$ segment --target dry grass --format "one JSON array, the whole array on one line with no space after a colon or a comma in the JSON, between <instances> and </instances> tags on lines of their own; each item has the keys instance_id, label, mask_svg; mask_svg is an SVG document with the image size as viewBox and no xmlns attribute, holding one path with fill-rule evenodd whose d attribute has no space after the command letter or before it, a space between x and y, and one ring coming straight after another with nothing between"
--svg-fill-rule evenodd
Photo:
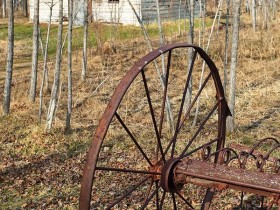
<instances>
[{"instance_id":1,"label":"dry grass","mask_svg":"<svg viewBox=\"0 0 280 210\"><path fill-rule=\"evenodd\" d=\"M143 40L139 38L129 41L116 43L117 53L112 53L100 55L96 55L96 49L89 49L88 77L85 83L80 81L81 66L81 58L82 54L79 50L74 53L74 80L73 95L74 105L72 123L73 131L69 134L64 134L63 130L66 113L67 81L66 56L63 62L61 97L53 131L49 133L44 132L44 125L37 124L38 98L34 105L28 101L28 92L30 68L30 64L17 64L14 73L11 112L9 116L0 116L0 154L1 158L0 169L0 206L5 209L26 208L49 209L60 208L73 209L77 208L81 176L87 150L92 139L93 133L113 91L116 86L135 61L148 52ZM248 22L248 18L244 18L240 34L239 60L237 72L236 125L236 133L227 135L227 142L236 142L251 145L258 139L267 136L280 137L280 115L280 56L280 36L279 19L273 20L268 30L253 32ZM222 75L222 62L224 38L224 31L220 31L219 36L215 35L209 53L219 68ZM16 55L20 57L22 50L28 53L26 43L19 40L16 44ZM136 132L140 128L144 128L147 123L141 115L136 115L139 124L132 129ZM235 203L230 197L225 194L221 202L216 204L222 208L228 203ZM0 90L2 95L5 75L2 67L0 74ZM45 93L43 110L45 114L48 103L49 93ZM175 36L167 39L171 42L179 42L186 39ZM116 153L128 145L116 144ZM49 63L51 81L54 67L54 63ZM39 80L40 85L42 64L40 64ZM153 45L158 46L158 40L153 40ZM146 139L148 134L141 134L141 138ZM4 63L3 56L0 57L0 64ZM126 113L126 103L121 109ZM1 55L4 55L4 51L0 50ZM131 92L131 99L135 92ZM113 136L117 133L108 133ZM109 146L116 143L108 143ZM171 94L176 95L174 90ZM1 45L6 43L1 41Z\"/></svg>"}]
</instances>

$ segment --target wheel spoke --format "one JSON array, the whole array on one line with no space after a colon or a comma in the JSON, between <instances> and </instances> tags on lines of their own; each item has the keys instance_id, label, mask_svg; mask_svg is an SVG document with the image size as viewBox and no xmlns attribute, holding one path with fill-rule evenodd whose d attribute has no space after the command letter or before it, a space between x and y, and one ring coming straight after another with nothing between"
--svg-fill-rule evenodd
<instances>
[{"instance_id":1,"label":"wheel spoke","mask_svg":"<svg viewBox=\"0 0 280 210\"><path fill-rule=\"evenodd\" d=\"M159 210L159 191L157 191L156 194L156 206L157 210ZM158 180L156 183L156 187L158 187Z\"/></svg>"},{"instance_id":2,"label":"wheel spoke","mask_svg":"<svg viewBox=\"0 0 280 210\"><path fill-rule=\"evenodd\" d=\"M208 210L210 207L215 191L213 188L207 188L207 189L204 199L202 203L201 209L206 210Z\"/></svg>"},{"instance_id":3,"label":"wheel spoke","mask_svg":"<svg viewBox=\"0 0 280 210\"><path fill-rule=\"evenodd\" d=\"M189 142L181 154L179 158L182 158L183 157L190 146L196 138L200 132L203 128L206 123L210 117L214 112L217 108L220 102L221 101L218 101L208 114L205 119L204 119L194 135Z\"/></svg>"},{"instance_id":4,"label":"wheel spoke","mask_svg":"<svg viewBox=\"0 0 280 210\"><path fill-rule=\"evenodd\" d=\"M150 182L149 188L146 194L145 203L146 201L147 200L149 196L154 182L153 183L153 179L151 179L151 184Z\"/></svg>"},{"instance_id":5,"label":"wheel spoke","mask_svg":"<svg viewBox=\"0 0 280 210\"><path fill-rule=\"evenodd\" d=\"M163 206L165 198L166 192L167 191L164 191L162 196L160 204L160 208L159 209L161 210Z\"/></svg>"},{"instance_id":6,"label":"wheel spoke","mask_svg":"<svg viewBox=\"0 0 280 210\"><path fill-rule=\"evenodd\" d=\"M115 115L120 123L126 131L127 133L135 144L136 146L139 150L145 159L146 159L150 166L153 166L152 162L150 160L147 156L146 154L138 143L137 141L131 132L125 124L121 118L116 111Z\"/></svg>"},{"instance_id":7,"label":"wheel spoke","mask_svg":"<svg viewBox=\"0 0 280 210\"><path fill-rule=\"evenodd\" d=\"M190 203L191 202L189 202L178 192L175 193L188 205L191 209L195 209L194 208Z\"/></svg>"},{"instance_id":8,"label":"wheel spoke","mask_svg":"<svg viewBox=\"0 0 280 210\"><path fill-rule=\"evenodd\" d=\"M223 138L219 137L215 139L210 141L210 142L207 143L200 146L195 149L194 149L191 151L185 154L184 155L182 158L189 156L194 153L206 146L208 146L216 142L221 139Z\"/></svg>"},{"instance_id":9,"label":"wheel spoke","mask_svg":"<svg viewBox=\"0 0 280 210\"><path fill-rule=\"evenodd\" d=\"M195 51L193 56L192 60L188 74L187 80L185 86L185 88L183 92L183 95L181 103L180 108L178 115L177 124L176 122L176 127L173 139L173 144L171 153L171 157L175 156L174 155L175 148L178 132L179 134L180 122L182 113L185 101L185 99L189 85L190 82L193 69L195 60L197 55L197 51Z\"/></svg>"},{"instance_id":10,"label":"wheel spoke","mask_svg":"<svg viewBox=\"0 0 280 210\"><path fill-rule=\"evenodd\" d=\"M155 117L154 111L153 109L151 100L149 91L145 75L143 68L141 72L142 76L145 89L148 102L149 106L152 119L156 135L157 141L158 146L159 144L159 148L163 161L166 162L164 153L163 152L162 143L161 145L160 137L156 122Z\"/></svg>"},{"instance_id":11,"label":"wheel spoke","mask_svg":"<svg viewBox=\"0 0 280 210\"><path fill-rule=\"evenodd\" d=\"M264 209L264 196L261 196L261 209Z\"/></svg>"},{"instance_id":12,"label":"wheel spoke","mask_svg":"<svg viewBox=\"0 0 280 210\"><path fill-rule=\"evenodd\" d=\"M150 177L151 179L151 176L148 176L146 177L135 185L134 187L130 189L123 195L119 198L114 201L106 208L106 210L111 208L122 201L122 200L128 196L134 191L141 185L146 182Z\"/></svg>"},{"instance_id":13,"label":"wheel spoke","mask_svg":"<svg viewBox=\"0 0 280 210\"><path fill-rule=\"evenodd\" d=\"M121 172L130 173L145 174L150 175L148 174L153 175L161 175L161 173L160 172L148 171L137 170L129 169L124 169L118 168L106 167L98 166L97 165L96 170L109 171L114 171Z\"/></svg>"},{"instance_id":14,"label":"wheel spoke","mask_svg":"<svg viewBox=\"0 0 280 210\"><path fill-rule=\"evenodd\" d=\"M144 204L142 205L140 210L143 210L148 204L158 191L161 186L159 186L161 185L157 186L153 193L147 198L149 199L146 199Z\"/></svg>"},{"instance_id":15,"label":"wheel spoke","mask_svg":"<svg viewBox=\"0 0 280 210\"><path fill-rule=\"evenodd\" d=\"M174 210L177 210L176 200L175 195L176 194L172 193L172 197Z\"/></svg>"},{"instance_id":16,"label":"wheel spoke","mask_svg":"<svg viewBox=\"0 0 280 210\"><path fill-rule=\"evenodd\" d=\"M167 69L164 81L165 88L164 86L164 92L161 109L161 113L159 127L159 135L161 139L162 132L162 128L164 116L165 105L166 103L167 93L168 85L169 73L171 61L171 51L169 51L168 58ZM159 145L157 145L156 154L156 160L158 160L158 157Z\"/></svg>"},{"instance_id":17,"label":"wheel spoke","mask_svg":"<svg viewBox=\"0 0 280 210\"><path fill-rule=\"evenodd\" d=\"M189 114L195 103L200 95L202 91L206 85L208 81L211 77L211 73L209 73L207 77L199 90L194 99L190 105L188 109L183 118L183 119L180 124L177 135L180 131L185 121L189 115ZM170 141L164 152L165 156L166 155L168 151L170 148L170 147L173 143L175 139L175 134Z\"/></svg>"},{"instance_id":18,"label":"wheel spoke","mask_svg":"<svg viewBox=\"0 0 280 210\"><path fill-rule=\"evenodd\" d=\"M191 110L198 99L202 91L206 85L208 81L211 77L211 73L209 73L202 85L195 97L190 106L186 112L183 118L183 119L180 124L178 132L180 132L180 130L183 125L185 121L188 117Z\"/></svg>"},{"instance_id":19,"label":"wheel spoke","mask_svg":"<svg viewBox=\"0 0 280 210\"><path fill-rule=\"evenodd\" d=\"M240 204L239 208L242 209L243 207L243 205L244 193L245 192L241 191Z\"/></svg>"},{"instance_id":20,"label":"wheel spoke","mask_svg":"<svg viewBox=\"0 0 280 210\"><path fill-rule=\"evenodd\" d=\"M203 50L193 45L183 44L168 45L151 52L135 63L131 69L120 82L112 96L98 126L92 142L84 171L80 197L80 209L89 209L91 202L93 202L92 208L114 209L114 207L123 208L133 205L140 209L154 208L160 210L164 208L183 209L194 209L186 193L168 192L162 189L162 183L158 179L161 175L161 168L169 158L184 158L205 149L202 159L212 158L211 154L218 154L224 148L225 120L228 113L228 108L225 101L223 88L215 65ZM144 105L144 109L139 109L134 111L142 110L142 115L136 114L130 117L138 126L143 122L148 123L147 133L143 133L144 136L152 136L152 143L147 144L140 139L141 128L134 129L131 124L126 122L119 110L127 101L127 108L132 108L140 102L134 98L126 98L127 94L133 94L144 98L139 106ZM120 135L117 130L114 131L115 123L112 118L117 120L117 126L125 136L121 141L122 145L121 149L113 147L118 151L112 152L112 158L105 155L106 151L102 149L108 141L110 142ZM161 87L156 83L152 66L163 53L166 53L166 59L161 60L166 63L165 71L160 79L163 83ZM215 193L214 189L208 188L200 197L202 201L201 209L208 209ZM203 112L198 115L198 123L191 129L193 115L198 109L200 98L204 102L204 92L206 92L207 100ZM186 63L181 58L185 55L172 49L176 48L191 48L193 53L191 62ZM173 123L173 115L168 116L170 103L168 98L170 94L174 100L177 111ZM169 133L165 124L167 120L172 122L172 130L169 138L165 141L165 135ZM130 156L127 160L120 160L117 155L126 156L131 153L131 145L138 154ZM203 72L196 72L197 57L201 56L202 60L199 64L203 65ZM195 90L191 93L189 87L193 81ZM204 73L204 67L206 63L210 72ZM185 110L184 105L187 99L190 94L190 98ZM173 69L173 65L186 67ZM115 187L114 181L120 181ZM137 88L140 83L142 91ZM209 135L208 127L212 128ZM208 101L208 91L211 96ZM156 91L160 87L160 94ZM135 163L141 167L134 167ZM172 57L176 52L176 58ZM103 184L106 180L109 184ZM103 173L106 177L102 178ZM274 151L274 148L268 155ZM108 180L102 179L107 177Z\"/></svg>"},{"instance_id":21,"label":"wheel spoke","mask_svg":"<svg viewBox=\"0 0 280 210\"><path fill-rule=\"evenodd\" d=\"M164 81L164 86L165 84L164 91L164 95L163 95L161 114L159 128L159 133L161 137L162 131L162 127L164 116L165 105L166 103L167 93L168 85L169 73L171 61L171 50L168 55L168 58L167 69Z\"/></svg>"}]
</instances>

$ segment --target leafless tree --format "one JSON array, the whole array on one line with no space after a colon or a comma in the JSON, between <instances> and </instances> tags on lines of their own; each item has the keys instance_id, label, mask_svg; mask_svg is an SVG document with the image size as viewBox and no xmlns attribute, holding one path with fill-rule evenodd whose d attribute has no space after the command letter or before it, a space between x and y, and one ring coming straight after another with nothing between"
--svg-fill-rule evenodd
<instances>
[{"instance_id":1,"label":"leafless tree","mask_svg":"<svg viewBox=\"0 0 280 210\"><path fill-rule=\"evenodd\" d=\"M38 58L39 40L39 0L35 0L34 3L34 9L33 28L33 41L32 60L32 66L31 73L30 88L29 97L32 102L36 101L35 100L36 93L37 79L38 62Z\"/></svg>"},{"instance_id":2,"label":"leafless tree","mask_svg":"<svg viewBox=\"0 0 280 210\"><path fill-rule=\"evenodd\" d=\"M228 129L231 133L234 129L234 125L235 109L235 96L236 90L235 92L236 86L236 71L238 56L238 51L239 35L240 15L241 0L235 0L233 3L233 18L232 23L233 21L232 32L232 40L231 55L230 76L229 100L229 106L232 116L229 117L227 123Z\"/></svg>"},{"instance_id":3,"label":"leafless tree","mask_svg":"<svg viewBox=\"0 0 280 210\"><path fill-rule=\"evenodd\" d=\"M14 13L13 0L8 0L8 51L7 55L6 74L6 78L5 82L4 93L3 108L4 114L8 114L10 111L11 90L12 80L13 63L14 45Z\"/></svg>"},{"instance_id":4,"label":"leafless tree","mask_svg":"<svg viewBox=\"0 0 280 210\"><path fill-rule=\"evenodd\" d=\"M6 0L2 0L2 18L6 18Z\"/></svg>"},{"instance_id":5,"label":"leafless tree","mask_svg":"<svg viewBox=\"0 0 280 210\"><path fill-rule=\"evenodd\" d=\"M252 22L253 30L256 31L256 0L252 0L251 7Z\"/></svg>"},{"instance_id":6,"label":"leafless tree","mask_svg":"<svg viewBox=\"0 0 280 210\"><path fill-rule=\"evenodd\" d=\"M179 0L178 15L178 33L180 37L181 35L181 12L182 0Z\"/></svg>"},{"instance_id":7,"label":"leafless tree","mask_svg":"<svg viewBox=\"0 0 280 210\"><path fill-rule=\"evenodd\" d=\"M82 73L81 77L83 81L84 81L86 77L87 67L87 48L88 32L88 0L84 0L84 28L83 45L83 50L82 69Z\"/></svg>"},{"instance_id":8,"label":"leafless tree","mask_svg":"<svg viewBox=\"0 0 280 210\"><path fill-rule=\"evenodd\" d=\"M199 36L198 40L199 38L198 44L199 42L199 46L203 48L204 46L204 40L205 24L205 0L199 0L199 17L200 15L199 22Z\"/></svg>"},{"instance_id":9,"label":"leafless tree","mask_svg":"<svg viewBox=\"0 0 280 210\"><path fill-rule=\"evenodd\" d=\"M70 131L71 127L71 123L72 105L72 36L73 18L73 0L70 0L69 3L71 4L69 4L68 30L68 101L67 106L66 123L65 130L68 131Z\"/></svg>"},{"instance_id":10,"label":"leafless tree","mask_svg":"<svg viewBox=\"0 0 280 210\"><path fill-rule=\"evenodd\" d=\"M249 13L250 15L250 7L251 9L250 4L250 0L245 0L245 9L246 13Z\"/></svg>"},{"instance_id":11,"label":"leafless tree","mask_svg":"<svg viewBox=\"0 0 280 210\"><path fill-rule=\"evenodd\" d=\"M14 0L14 10L15 12L19 12L19 14L24 16L27 17L28 17L28 0L16 0L16 1Z\"/></svg>"},{"instance_id":12,"label":"leafless tree","mask_svg":"<svg viewBox=\"0 0 280 210\"><path fill-rule=\"evenodd\" d=\"M263 21L263 29L268 29L269 25L269 17L268 4L267 0L263 0L262 3L262 7L263 19L262 17Z\"/></svg>"},{"instance_id":13,"label":"leafless tree","mask_svg":"<svg viewBox=\"0 0 280 210\"><path fill-rule=\"evenodd\" d=\"M63 0L59 0L59 22L58 31L57 42L56 59L55 70L54 79L51 96L48 110L47 117L46 126L46 130L50 130L52 126L53 118L54 120L55 113L57 106L58 102L58 98L60 83L61 70L62 50L62 42L63 22Z\"/></svg>"},{"instance_id":14,"label":"leafless tree","mask_svg":"<svg viewBox=\"0 0 280 210\"><path fill-rule=\"evenodd\" d=\"M218 28L217 33L217 37L219 37L219 35L220 29L219 31L220 26L220 22L222 14L223 2L223 0L221 2L220 8L221 8L218 13L217 28Z\"/></svg>"},{"instance_id":15,"label":"leafless tree","mask_svg":"<svg viewBox=\"0 0 280 210\"><path fill-rule=\"evenodd\" d=\"M28 0L25 0L23 4L23 8L25 17L28 17L29 14L28 9Z\"/></svg>"},{"instance_id":16,"label":"leafless tree","mask_svg":"<svg viewBox=\"0 0 280 210\"><path fill-rule=\"evenodd\" d=\"M160 8L159 4L159 0L156 0L157 15L158 23L159 34L160 44L162 47L164 44L164 40L162 26L161 21ZM165 64L164 59L165 61L165 57L162 53L161 57L162 59L162 73L164 76L165 72Z\"/></svg>"},{"instance_id":17,"label":"leafless tree","mask_svg":"<svg viewBox=\"0 0 280 210\"><path fill-rule=\"evenodd\" d=\"M274 19L275 18L277 9L276 0L269 0L269 8L272 19Z\"/></svg>"},{"instance_id":18,"label":"leafless tree","mask_svg":"<svg viewBox=\"0 0 280 210\"><path fill-rule=\"evenodd\" d=\"M188 1L189 15L189 25L188 42L191 44L193 44L194 38L194 0L186 0ZM185 111L187 110L191 102L192 90L192 78L191 78L187 88L185 104ZM190 48L188 50L188 69L187 73L189 71L193 57L193 50L194 49Z\"/></svg>"},{"instance_id":19,"label":"leafless tree","mask_svg":"<svg viewBox=\"0 0 280 210\"><path fill-rule=\"evenodd\" d=\"M88 20L91 24L93 19L92 10L92 0L88 0Z\"/></svg>"},{"instance_id":20,"label":"leafless tree","mask_svg":"<svg viewBox=\"0 0 280 210\"><path fill-rule=\"evenodd\" d=\"M211 28L210 33L208 37L207 46L206 44L205 52L207 53L209 49L212 37L213 32L215 27L216 20L218 16L218 12L219 12L222 1L223 0L219 0L218 4L214 18ZM192 126L195 126L196 124L199 111L200 103L200 98L199 96L197 100L196 107L195 116L193 121ZM205 69L205 62L204 60L202 67L202 69L199 84L199 88L201 88L203 80L204 73Z\"/></svg>"},{"instance_id":21,"label":"leafless tree","mask_svg":"<svg viewBox=\"0 0 280 210\"><path fill-rule=\"evenodd\" d=\"M229 12L230 4L230 0L226 0L226 26L225 37L225 41L224 58L223 64L224 74L224 90L226 93L227 83L227 71L228 57L228 53L229 37L229 30L228 32L229 26Z\"/></svg>"},{"instance_id":22,"label":"leafless tree","mask_svg":"<svg viewBox=\"0 0 280 210\"><path fill-rule=\"evenodd\" d=\"M39 98L39 121L41 124L42 108L42 103L43 91L46 81L46 89L48 89L48 67L47 69L48 51L49 41L51 25L52 13L54 5L53 0L51 0L49 7L50 9L47 33L46 38L46 40L44 52L43 54L44 54L43 74L41 84Z\"/></svg>"},{"instance_id":23,"label":"leafless tree","mask_svg":"<svg viewBox=\"0 0 280 210\"><path fill-rule=\"evenodd\" d=\"M147 31L144 26L143 22L142 22L140 17L136 11L130 0L127 0L136 17L144 35L144 38L147 44L149 50L151 51L153 50L152 47L151 43L149 39ZM174 134L175 128L173 117L173 113L171 107L170 101L168 97L166 99L166 106L167 118L170 128L171 132L173 132ZM160 82L163 89L165 88L165 86L164 79L163 78L158 65L156 61L154 61L154 63Z\"/></svg>"}]
</instances>

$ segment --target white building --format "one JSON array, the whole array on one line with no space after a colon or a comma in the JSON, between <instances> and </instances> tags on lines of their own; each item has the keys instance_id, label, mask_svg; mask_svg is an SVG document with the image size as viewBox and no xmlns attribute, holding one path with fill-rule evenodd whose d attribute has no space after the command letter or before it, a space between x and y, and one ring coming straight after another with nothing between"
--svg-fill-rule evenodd
<instances>
[{"instance_id":1,"label":"white building","mask_svg":"<svg viewBox=\"0 0 280 210\"><path fill-rule=\"evenodd\" d=\"M138 23L137 19L127 0L94 0L93 3L93 16L95 20L99 21L119 23L126 24L132 24L137 25ZM181 19L187 17L188 19L188 8L185 1L179 0L159 0L159 3L161 18L162 21L167 20L172 20ZM156 0L130 0L134 8L144 23L148 23L157 21L157 15ZM198 1L195 1L195 13L197 16L199 9L199 5Z\"/></svg>"},{"instance_id":2,"label":"white building","mask_svg":"<svg viewBox=\"0 0 280 210\"><path fill-rule=\"evenodd\" d=\"M92 9L91 14L93 20L98 21L111 23L115 23L128 24L138 25L137 19L134 13L127 0L88 0L89 4L92 4ZM188 17L188 9L185 1L179 0L160 0L159 4L160 8L161 19L164 21L169 19L174 20L176 19ZM144 23L148 23L157 21L156 0L130 0L136 11ZM74 8L75 24L82 25L83 21L83 4L84 0L74 0ZM49 15L51 0L40 0L40 22L47 22L49 18ZM58 0L53 0L54 3L52 21L58 21ZM63 13L66 20L68 16L68 0L63 0L64 8ZM34 12L33 6L34 4L34 0L30 0L30 18L32 21ZM195 1L195 12L197 16L199 9L199 5L198 1Z\"/></svg>"},{"instance_id":3,"label":"white building","mask_svg":"<svg viewBox=\"0 0 280 210\"><path fill-rule=\"evenodd\" d=\"M52 22L58 22L59 10L59 0L53 0L53 5L51 0L40 0L39 7L39 21L42 22L48 22L49 20L51 4L53 7L52 12ZM84 18L83 11L83 1L85 0L74 0L74 7L73 11L74 19L74 24L78 25L82 25L83 23L83 16ZM63 3L63 12L64 20L68 20L68 0L64 0ZM29 0L29 6L30 10L29 15L30 20L33 20L34 14L34 0Z\"/></svg>"}]
</instances>

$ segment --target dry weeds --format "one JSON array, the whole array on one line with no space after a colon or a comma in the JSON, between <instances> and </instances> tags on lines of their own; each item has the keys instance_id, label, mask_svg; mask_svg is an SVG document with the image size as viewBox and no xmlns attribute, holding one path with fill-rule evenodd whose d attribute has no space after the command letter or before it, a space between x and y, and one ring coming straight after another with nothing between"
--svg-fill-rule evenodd
<instances>
[{"instance_id":1,"label":"dry weeds","mask_svg":"<svg viewBox=\"0 0 280 210\"><path fill-rule=\"evenodd\" d=\"M66 57L64 57L62 74L61 97L53 131L49 133L44 132L44 125L37 125L38 99L35 104L31 104L27 98L28 94L30 66L23 66L28 64L18 64L14 73L11 114L0 118L0 154L1 158L0 167L0 203L2 208L7 209L21 208L26 209L53 209L57 208L76 209L78 204L78 200L81 177L86 154L93 136L94 131L113 91L116 86L135 61L148 51L142 38L124 42L115 42L116 53L109 50L108 54L96 55L96 49L89 50L88 77L85 83L80 81L82 52L78 51L74 53L74 63L73 74L74 80L73 95L74 105L72 123L73 131L69 134L63 133L66 110L67 80ZM236 142L251 145L258 139L268 136L280 137L280 69L280 29L278 25L279 19L274 20L267 31L253 32L246 18L240 33L239 62L237 72L236 133L227 136L227 142ZM222 75L222 62L224 35L224 31L220 31L219 36L215 36L212 42L209 53L219 68ZM231 208L238 203L237 193L237 192L221 193L215 205L222 209ZM16 50L17 59L21 59L21 52L30 53L25 43L16 43ZM139 128L143 128L147 122L143 115L135 115L138 120L138 124L132 130L138 132ZM1 85L0 90L2 95L5 76L3 67L0 72ZM45 114L48 104L49 93L45 92L43 109ZM186 39L175 36L167 39L171 42L180 42ZM118 144L116 146L116 153L128 145ZM52 79L53 63L49 62L50 75L50 82ZM199 190L190 190L192 195L199 194ZM2 68L5 61L1 55L0 61ZM40 85L42 64L40 65L39 81ZM153 45L158 46L158 40L153 40ZM122 112L127 113L125 104ZM144 140L148 134L141 134ZM112 187L117 187L116 183L112 182ZM116 144L112 142L106 146L111 146ZM101 183L108 182L104 178ZM108 134L114 136L115 132ZM194 205L197 200L192 200ZM4 51L0 51L2 56Z\"/></svg>"}]
</instances>

